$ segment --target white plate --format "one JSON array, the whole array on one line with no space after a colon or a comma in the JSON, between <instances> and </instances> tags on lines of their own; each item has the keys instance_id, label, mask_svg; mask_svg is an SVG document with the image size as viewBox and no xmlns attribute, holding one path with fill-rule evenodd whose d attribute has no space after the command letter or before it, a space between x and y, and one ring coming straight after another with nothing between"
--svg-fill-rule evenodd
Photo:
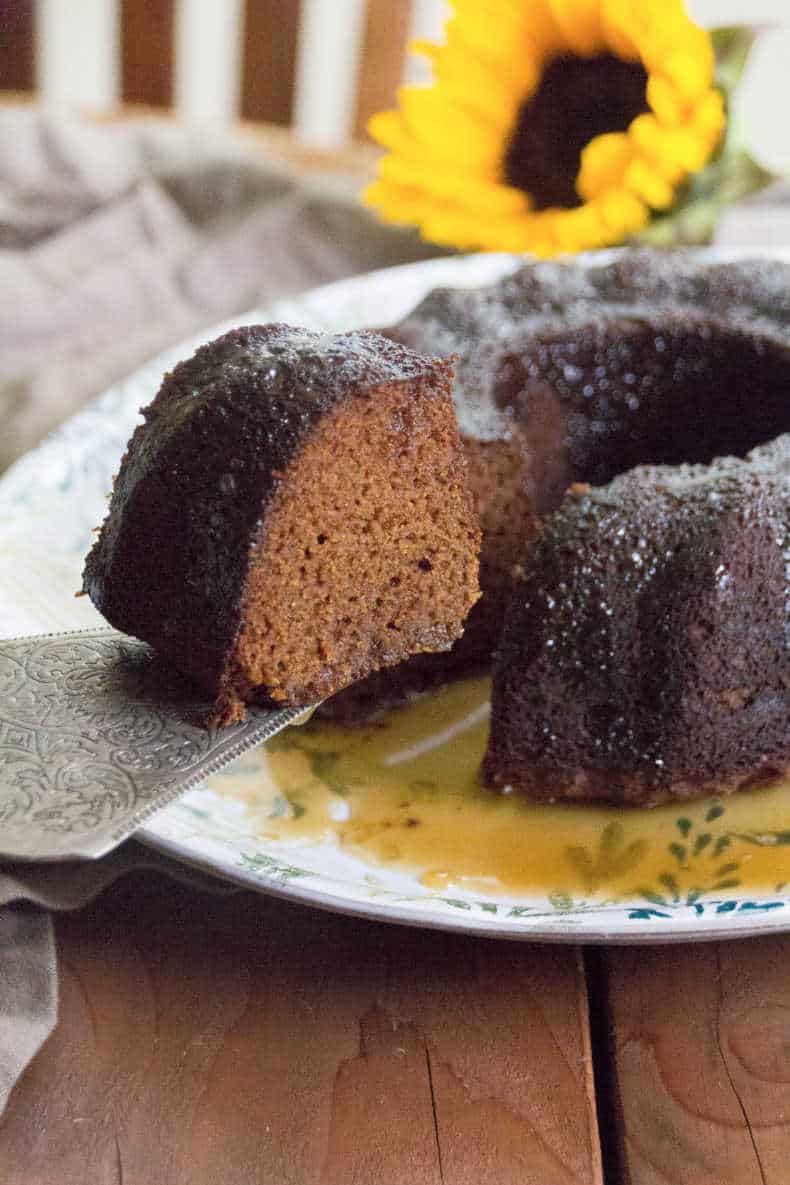
<instances>
[{"instance_id":1,"label":"white plate","mask_svg":"<svg viewBox=\"0 0 790 1185\"><path fill-rule=\"evenodd\" d=\"M723 827L719 816L709 838L701 815L692 821L681 811L668 823L675 842L667 842L669 869L653 887L604 900L592 884L589 893L574 897L565 892L565 871L558 867L556 885L540 894L506 894L492 881L484 892L451 885L438 889L424 886L419 868L398 868L347 852L331 840L260 840L260 816L231 794L237 772L232 766L224 775L225 794L202 788L163 810L139 833L140 840L176 858L250 887L333 910L415 925L457 929L503 937L564 941L678 941L744 935L790 928L790 895L785 891L744 893L726 872L717 877L710 862L700 888L689 889L689 878L727 833L733 836L723 868L784 845L790 837L790 807L786 832L751 830L741 822L736 833ZM230 325L224 324L170 350L112 389L15 465L0 482L0 636L88 627L99 619L86 598L74 600L92 527L103 518L112 475L142 406L152 399L164 370ZM236 319L233 324L280 320L332 331L395 322L433 287L482 285L517 267L519 261L509 256L487 255L423 262L344 281ZM644 812L624 810L599 844L598 860L615 834L637 832ZM711 250L702 254L718 259L766 253Z\"/></svg>"}]
</instances>

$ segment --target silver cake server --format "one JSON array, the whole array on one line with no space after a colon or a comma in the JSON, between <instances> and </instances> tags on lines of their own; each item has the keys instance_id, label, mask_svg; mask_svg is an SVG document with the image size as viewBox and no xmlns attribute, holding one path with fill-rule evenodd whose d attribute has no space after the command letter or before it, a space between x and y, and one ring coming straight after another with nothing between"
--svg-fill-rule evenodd
<instances>
[{"instance_id":1,"label":"silver cake server","mask_svg":"<svg viewBox=\"0 0 790 1185\"><path fill-rule=\"evenodd\" d=\"M148 646L108 628L5 640L0 640L0 858L14 860L94 859L106 854L134 832L153 812L194 787L244 752L310 714L303 707L273 710L251 707L244 722L211 732L195 723L210 705L187 679L155 657Z\"/></svg>"}]
</instances>

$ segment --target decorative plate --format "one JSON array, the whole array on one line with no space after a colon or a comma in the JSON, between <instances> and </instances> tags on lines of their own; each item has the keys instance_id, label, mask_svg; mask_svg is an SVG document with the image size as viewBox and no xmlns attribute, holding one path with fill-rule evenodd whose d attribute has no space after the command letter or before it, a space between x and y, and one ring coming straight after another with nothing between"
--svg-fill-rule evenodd
<instances>
[{"instance_id":1,"label":"decorative plate","mask_svg":"<svg viewBox=\"0 0 790 1185\"><path fill-rule=\"evenodd\" d=\"M143 843L241 884L321 907L391 921L517 938L584 942L677 941L736 936L790 928L790 784L726 799L653 810L532 806L517 799L487 795L476 786L475 773L485 740L488 685L479 680L454 685L393 715L380 727L350 733L314 724L289 729L266 748L254 751L152 818L138 834ZM93 526L102 520L113 473L143 404L152 399L164 370L225 328L225 324L170 350L109 391L20 461L0 480L0 636L92 627L100 620L86 598L74 599ZM235 324L277 319L333 331L396 321L435 286L471 286L490 282L519 265L511 256L489 255L431 261L354 278L237 318ZM726 260L740 253L711 249L704 256Z\"/></svg>"}]
</instances>

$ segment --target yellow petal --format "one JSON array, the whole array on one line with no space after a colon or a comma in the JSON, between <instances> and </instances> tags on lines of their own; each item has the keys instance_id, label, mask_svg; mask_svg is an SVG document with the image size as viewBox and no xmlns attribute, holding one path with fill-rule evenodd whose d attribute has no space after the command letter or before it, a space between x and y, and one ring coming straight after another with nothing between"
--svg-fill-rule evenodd
<instances>
[{"instance_id":1,"label":"yellow petal","mask_svg":"<svg viewBox=\"0 0 790 1185\"><path fill-rule=\"evenodd\" d=\"M690 29L696 29L686 15L683 0L639 0L635 3L630 3L626 0L616 0L616 6L611 9L613 21L618 21L635 47L642 62L650 72L654 67L654 60L659 63L665 54L682 42ZM605 3L615 4L615 0L604 0Z\"/></svg>"},{"instance_id":2,"label":"yellow petal","mask_svg":"<svg viewBox=\"0 0 790 1185\"><path fill-rule=\"evenodd\" d=\"M367 120L367 131L374 140L385 148L396 150L402 147L408 138L400 112L393 110L387 110L375 114Z\"/></svg>"},{"instance_id":3,"label":"yellow petal","mask_svg":"<svg viewBox=\"0 0 790 1185\"><path fill-rule=\"evenodd\" d=\"M591 244L591 228L594 224L598 229L595 237L597 242L605 229L599 215L590 203L572 209L552 208L540 212L538 216L542 221L541 229L548 241L554 245L555 252L575 252L587 249Z\"/></svg>"},{"instance_id":4,"label":"yellow petal","mask_svg":"<svg viewBox=\"0 0 790 1185\"><path fill-rule=\"evenodd\" d=\"M449 206L444 208L434 205L420 223L420 228L425 238L432 242L442 246L458 246L464 249L475 249L481 245L481 219L464 209L453 208Z\"/></svg>"},{"instance_id":5,"label":"yellow petal","mask_svg":"<svg viewBox=\"0 0 790 1185\"><path fill-rule=\"evenodd\" d=\"M602 0L601 9L601 20L604 43L613 53L624 61L637 61L640 57L638 44L635 35L635 6L632 0Z\"/></svg>"},{"instance_id":6,"label":"yellow petal","mask_svg":"<svg viewBox=\"0 0 790 1185\"><path fill-rule=\"evenodd\" d=\"M710 154L710 145L705 138L695 134L694 128L686 127L665 129L665 142L668 158L674 161L687 172L695 172L702 168Z\"/></svg>"},{"instance_id":7,"label":"yellow petal","mask_svg":"<svg viewBox=\"0 0 790 1185\"><path fill-rule=\"evenodd\" d=\"M417 223L431 209L432 203L421 193L410 188L398 186L376 180L365 189L362 196L365 203L376 209L389 221Z\"/></svg>"},{"instance_id":8,"label":"yellow petal","mask_svg":"<svg viewBox=\"0 0 790 1185\"><path fill-rule=\"evenodd\" d=\"M520 190L501 184L494 178L487 180L473 177L457 169L436 167L430 164L420 167L391 155L380 161L379 172L381 180L402 185L412 185L441 199L446 198L463 202L479 212L492 216L507 216L528 208L528 197Z\"/></svg>"},{"instance_id":9,"label":"yellow petal","mask_svg":"<svg viewBox=\"0 0 790 1185\"><path fill-rule=\"evenodd\" d=\"M697 99L711 84L713 78L714 54L710 36L703 30L690 24L683 32L676 44L651 67L659 71L673 83L681 95L688 101Z\"/></svg>"},{"instance_id":10,"label":"yellow petal","mask_svg":"<svg viewBox=\"0 0 790 1185\"><path fill-rule=\"evenodd\" d=\"M632 155L632 148L627 133L610 133L595 137L582 151L580 168L576 183L577 191L581 197L587 200L621 182Z\"/></svg>"},{"instance_id":11,"label":"yellow petal","mask_svg":"<svg viewBox=\"0 0 790 1185\"><path fill-rule=\"evenodd\" d=\"M709 90L697 106L693 116L693 125L698 132L707 139L708 143L712 146L718 142L726 124L726 117L724 99L721 93L716 90Z\"/></svg>"},{"instance_id":12,"label":"yellow petal","mask_svg":"<svg viewBox=\"0 0 790 1185\"><path fill-rule=\"evenodd\" d=\"M560 24L557 20L552 0L527 0L524 6L528 35L545 57L559 53L569 48L567 38Z\"/></svg>"},{"instance_id":13,"label":"yellow petal","mask_svg":"<svg viewBox=\"0 0 790 1185\"><path fill-rule=\"evenodd\" d=\"M665 77L657 75L651 75L648 80L646 94L648 103L659 120L666 125L678 124L682 122L685 107L682 95L677 90L673 83Z\"/></svg>"},{"instance_id":14,"label":"yellow petal","mask_svg":"<svg viewBox=\"0 0 790 1185\"><path fill-rule=\"evenodd\" d=\"M485 114L496 126L509 128L526 93L531 92L539 78L538 64L522 60L517 78L511 77L509 71L497 70L489 63L464 48L445 55L436 63L435 76L442 84L443 93L448 97L457 97L460 104Z\"/></svg>"},{"instance_id":15,"label":"yellow petal","mask_svg":"<svg viewBox=\"0 0 790 1185\"><path fill-rule=\"evenodd\" d=\"M603 222L612 234L612 242L619 241L644 228L649 220L649 209L636 195L625 189L614 189L594 200Z\"/></svg>"},{"instance_id":16,"label":"yellow petal","mask_svg":"<svg viewBox=\"0 0 790 1185\"><path fill-rule=\"evenodd\" d=\"M458 9L446 26L447 48L452 48L457 40L475 53L494 63L509 63L513 61L514 54L526 44L537 43L536 33L525 11L514 11L511 19L501 18L497 20L490 19L482 9L473 4Z\"/></svg>"},{"instance_id":17,"label":"yellow petal","mask_svg":"<svg viewBox=\"0 0 790 1185\"><path fill-rule=\"evenodd\" d=\"M647 161L643 159L632 160L628 167L624 179L625 185L646 203L656 209L665 209L673 203L674 189L659 172L651 168Z\"/></svg>"},{"instance_id":18,"label":"yellow petal","mask_svg":"<svg viewBox=\"0 0 790 1185\"><path fill-rule=\"evenodd\" d=\"M461 167L495 167L501 155L501 140L485 122L459 114L459 110L436 88L402 88L399 97L405 129L414 140L426 146L437 159L452 162Z\"/></svg>"},{"instance_id":19,"label":"yellow petal","mask_svg":"<svg viewBox=\"0 0 790 1185\"><path fill-rule=\"evenodd\" d=\"M419 56L423 56L431 60L434 60L441 55L444 47L436 43L430 42L420 39L416 39L409 42L407 46L407 52Z\"/></svg>"},{"instance_id":20,"label":"yellow petal","mask_svg":"<svg viewBox=\"0 0 790 1185\"><path fill-rule=\"evenodd\" d=\"M567 47L575 53L585 56L592 56L606 48L601 21L601 0L550 0L550 8L553 19Z\"/></svg>"},{"instance_id":21,"label":"yellow petal","mask_svg":"<svg viewBox=\"0 0 790 1185\"><path fill-rule=\"evenodd\" d=\"M673 159L666 143L665 131L653 114L644 114L633 120L629 127L628 136L635 152L649 161L653 168L663 176L671 185L676 186L685 176L685 169Z\"/></svg>"}]
</instances>

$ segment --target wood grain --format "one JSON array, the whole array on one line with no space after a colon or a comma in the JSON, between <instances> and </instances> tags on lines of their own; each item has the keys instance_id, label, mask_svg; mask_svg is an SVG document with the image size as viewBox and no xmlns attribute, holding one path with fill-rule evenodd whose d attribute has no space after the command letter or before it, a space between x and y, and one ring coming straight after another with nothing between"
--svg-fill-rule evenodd
<instances>
[{"instance_id":1,"label":"wood grain","mask_svg":"<svg viewBox=\"0 0 790 1185\"><path fill-rule=\"evenodd\" d=\"M610 1017L621 1129L622 1177L630 1185L787 1185L790 1174L790 937L785 936L723 944L619 950L608 952Z\"/></svg>"},{"instance_id":2,"label":"wood grain","mask_svg":"<svg viewBox=\"0 0 790 1185\"><path fill-rule=\"evenodd\" d=\"M0 6L0 91L28 91L34 88L34 23L33 0L5 0Z\"/></svg>"},{"instance_id":3,"label":"wood grain","mask_svg":"<svg viewBox=\"0 0 790 1185\"><path fill-rule=\"evenodd\" d=\"M290 125L293 100L300 6L299 0L246 0L244 12L241 112L244 119L261 120L280 125Z\"/></svg>"},{"instance_id":4,"label":"wood grain","mask_svg":"<svg viewBox=\"0 0 790 1185\"><path fill-rule=\"evenodd\" d=\"M173 99L174 53L174 0L121 0L120 9L121 44L121 97L124 102L162 107L171 107Z\"/></svg>"},{"instance_id":5,"label":"wood grain","mask_svg":"<svg viewBox=\"0 0 790 1185\"><path fill-rule=\"evenodd\" d=\"M375 112L394 106L397 90L403 76L411 6L400 0L368 0L360 60L354 127L354 135L359 138L365 138L367 121Z\"/></svg>"},{"instance_id":6,"label":"wood grain","mask_svg":"<svg viewBox=\"0 0 790 1185\"><path fill-rule=\"evenodd\" d=\"M586 1020L586 995L578 953L569 948L538 948L393 927L342 918L243 894L222 900L138 876L117 887L86 912L63 917L58 924L62 983L61 1024L14 1091L0 1131L0 1179L4 1185L203 1183L280 1185L594 1185L600 1179Z\"/></svg>"}]
</instances>

